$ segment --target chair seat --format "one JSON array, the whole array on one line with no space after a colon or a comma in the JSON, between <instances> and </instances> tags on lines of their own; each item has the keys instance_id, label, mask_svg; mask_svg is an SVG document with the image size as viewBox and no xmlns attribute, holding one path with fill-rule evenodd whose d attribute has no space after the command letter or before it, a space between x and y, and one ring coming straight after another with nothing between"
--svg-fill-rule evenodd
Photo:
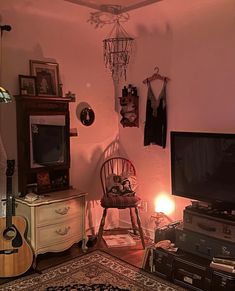
<instances>
[{"instance_id":1,"label":"chair seat","mask_svg":"<svg viewBox=\"0 0 235 291\"><path fill-rule=\"evenodd\" d=\"M137 196L116 196L110 197L104 196L101 200L101 206L105 208L119 208L119 209L132 207L136 207L140 204L141 198L140 198Z\"/></svg>"}]
</instances>

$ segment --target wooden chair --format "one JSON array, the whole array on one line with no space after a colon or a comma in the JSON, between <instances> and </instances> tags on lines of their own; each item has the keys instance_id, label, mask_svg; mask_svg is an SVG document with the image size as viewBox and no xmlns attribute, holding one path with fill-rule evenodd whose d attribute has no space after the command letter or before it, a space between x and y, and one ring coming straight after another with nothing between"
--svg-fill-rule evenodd
<instances>
[{"instance_id":1,"label":"wooden chair","mask_svg":"<svg viewBox=\"0 0 235 291\"><path fill-rule=\"evenodd\" d=\"M134 192L129 190L125 191L124 181L129 183L131 180L136 178L136 171L134 165L128 159L120 157L114 157L105 161L101 167L100 173L101 185L102 183L103 196L101 200L101 205L104 209L102 218L100 224L98 234L97 244L99 245L100 241L101 241L104 228L107 211L110 208L124 209L129 208L132 228L135 234L138 230L142 243L143 249L145 249L144 234L141 226L141 222L139 217L138 206L141 200ZM110 191L110 179L119 179L123 179L121 183L122 192L123 193L118 194L118 190L119 184L114 184ZM137 226L136 225L134 217L134 211L136 216Z\"/></svg>"}]
</instances>

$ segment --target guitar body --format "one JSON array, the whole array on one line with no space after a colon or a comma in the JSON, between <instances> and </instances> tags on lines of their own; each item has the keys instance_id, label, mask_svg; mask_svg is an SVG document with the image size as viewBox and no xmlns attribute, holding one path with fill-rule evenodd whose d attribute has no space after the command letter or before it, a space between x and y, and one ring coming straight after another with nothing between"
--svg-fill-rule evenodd
<instances>
[{"instance_id":1,"label":"guitar body","mask_svg":"<svg viewBox=\"0 0 235 291\"><path fill-rule=\"evenodd\" d=\"M0 219L0 277L13 277L18 276L24 273L31 267L33 260L33 253L31 248L27 242L25 238L26 226L26 221L23 217L19 216L12 216L12 223L10 227L6 227L6 218L2 217Z\"/></svg>"},{"instance_id":2,"label":"guitar body","mask_svg":"<svg viewBox=\"0 0 235 291\"><path fill-rule=\"evenodd\" d=\"M32 250L25 239L26 227L27 226L26 221L23 217L19 216L15 216L15 211L14 198L12 194L12 176L14 172L15 160L7 160L7 168L6 172L7 180L6 210L6 217L1 217L0 220L0 277L13 277L21 275L29 269L32 264L33 260L33 255Z\"/></svg>"}]
</instances>

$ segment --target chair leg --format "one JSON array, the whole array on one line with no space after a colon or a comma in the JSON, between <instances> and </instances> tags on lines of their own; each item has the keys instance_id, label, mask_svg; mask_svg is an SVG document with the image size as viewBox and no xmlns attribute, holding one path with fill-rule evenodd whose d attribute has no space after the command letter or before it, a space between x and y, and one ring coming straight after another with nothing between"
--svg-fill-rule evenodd
<instances>
[{"instance_id":1,"label":"chair leg","mask_svg":"<svg viewBox=\"0 0 235 291\"><path fill-rule=\"evenodd\" d=\"M145 249L145 245L144 236L142 228L141 223L139 216L138 208L136 207L135 206L135 210L137 221L137 223L139 228L139 232L143 248L144 249Z\"/></svg>"},{"instance_id":2,"label":"chair leg","mask_svg":"<svg viewBox=\"0 0 235 291\"><path fill-rule=\"evenodd\" d=\"M104 208L102 217L99 228L97 242L97 246L99 246L101 241L104 227L105 223L105 221L107 213L107 208Z\"/></svg>"},{"instance_id":3,"label":"chair leg","mask_svg":"<svg viewBox=\"0 0 235 291\"><path fill-rule=\"evenodd\" d=\"M133 232L136 236L137 232L137 230L136 232L137 228L135 222L134 215L133 214L133 210L134 209L130 208L129 207L131 220Z\"/></svg>"}]
</instances>

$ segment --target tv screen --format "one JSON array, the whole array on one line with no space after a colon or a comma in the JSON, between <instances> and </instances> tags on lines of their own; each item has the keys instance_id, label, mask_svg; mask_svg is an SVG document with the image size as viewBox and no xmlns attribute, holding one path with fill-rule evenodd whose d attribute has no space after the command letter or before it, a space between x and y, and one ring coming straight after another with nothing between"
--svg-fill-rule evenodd
<instances>
[{"instance_id":1,"label":"tv screen","mask_svg":"<svg viewBox=\"0 0 235 291\"><path fill-rule=\"evenodd\" d=\"M179 132L173 131L171 134L171 170L172 192L173 195L181 196L195 200L207 202L216 205L220 205L225 207L234 208L235 202L235 134L213 133L185 132Z\"/></svg>"},{"instance_id":2,"label":"tv screen","mask_svg":"<svg viewBox=\"0 0 235 291\"><path fill-rule=\"evenodd\" d=\"M33 162L40 165L61 164L65 163L65 147L66 149L65 142L65 127L61 125L37 124L31 124L32 141L33 157Z\"/></svg>"}]
</instances>

